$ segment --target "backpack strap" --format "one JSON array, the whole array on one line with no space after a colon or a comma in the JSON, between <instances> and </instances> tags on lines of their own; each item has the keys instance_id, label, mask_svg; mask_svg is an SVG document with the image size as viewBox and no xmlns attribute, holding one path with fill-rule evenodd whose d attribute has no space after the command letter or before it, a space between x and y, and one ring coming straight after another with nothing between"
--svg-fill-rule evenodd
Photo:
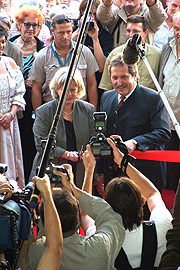
<instances>
[{"instance_id":1,"label":"backpack strap","mask_svg":"<svg viewBox=\"0 0 180 270\"><path fill-rule=\"evenodd\" d=\"M157 252L157 234L155 224L153 221L144 221L143 224L143 244L142 251L141 264L140 269L143 270L148 270L155 269L154 266L154 264Z\"/></svg>"},{"instance_id":2,"label":"backpack strap","mask_svg":"<svg viewBox=\"0 0 180 270\"><path fill-rule=\"evenodd\" d=\"M118 270L133 270L132 266L130 264L126 254L123 248L122 247L115 261L115 268Z\"/></svg>"},{"instance_id":3,"label":"backpack strap","mask_svg":"<svg viewBox=\"0 0 180 270\"><path fill-rule=\"evenodd\" d=\"M143 242L142 246L141 263L140 267L134 269L139 270L152 270L156 269L154 266L157 250L157 237L155 223L152 221L145 221L142 223L143 227ZM128 258L123 248L122 247L117 257L115 262L115 266L117 270L131 270L133 269L128 260Z\"/></svg>"},{"instance_id":4,"label":"backpack strap","mask_svg":"<svg viewBox=\"0 0 180 270\"><path fill-rule=\"evenodd\" d=\"M119 27L119 26L123 20L121 17L119 17L117 22L111 34L113 35L111 36L113 36L117 28L118 28L118 30L117 35L117 41L115 42L119 43L120 35L120 29L118 27Z\"/></svg>"}]
</instances>

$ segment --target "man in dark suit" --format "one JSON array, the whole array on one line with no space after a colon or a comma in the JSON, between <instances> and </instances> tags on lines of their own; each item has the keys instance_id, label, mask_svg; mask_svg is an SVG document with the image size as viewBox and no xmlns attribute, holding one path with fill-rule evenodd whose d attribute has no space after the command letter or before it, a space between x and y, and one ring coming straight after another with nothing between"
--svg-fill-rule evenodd
<instances>
[{"instance_id":1,"label":"man in dark suit","mask_svg":"<svg viewBox=\"0 0 180 270\"><path fill-rule=\"evenodd\" d=\"M107 91L102 95L101 104L101 111L105 111L107 114L107 124L106 137L115 134L119 134L122 138L128 149L129 153L133 152L136 148L142 151L164 149L164 145L170 140L170 129L169 118L165 108L157 92L154 91L148 88L143 87L138 84L138 74L136 65L126 65L123 61L122 57L120 55L112 59L109 68L112 84L115 90ZM143 160L136 160L135 166L153 182L160 191L165 186L166 178L166 164L162 162ZM104 168L105 184L113 177L117 174L112 164L112 160L104 159Z\"/></svg>"}]
</instances>

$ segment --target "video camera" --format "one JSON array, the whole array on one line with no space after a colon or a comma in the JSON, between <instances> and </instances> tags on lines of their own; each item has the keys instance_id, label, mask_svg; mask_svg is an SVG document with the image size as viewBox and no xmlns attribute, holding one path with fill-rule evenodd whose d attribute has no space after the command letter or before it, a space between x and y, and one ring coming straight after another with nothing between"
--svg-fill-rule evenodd
<instances>
[{"instance_id":1,"label":"video camera","mask_svg":"<svg viewBox=\"0 0 180 270\"><path fill-rule=\"evenodd\" d=\"M21 241L28 240L31 234L31 223L32 213L29 207L28 202L31 196L33 189L33 183L29 183L24 190L20 191L13 191L11 197L8 201L4 201L5 194L1 195L0 206L0 252L4 253L5 257L9 264L11 269L15 269L20 251ZM8 168L6 164L0 164L0 173L4 175ZM9 180L9 181L13 188L13 181ZM1 266L1 260L0 263Z\"/></svg>"},{"instance_id":2,"label":"video camera","mask_svg":"<svg viewBox=\"0 0 180 270\"><path fill-rule=\"evenodd\" d=\"M91 138L90 141L91 150L95 157L112 157L113 155L113 151L110 145L109 145L105 136L104 133L106 130L106 121L107 117L106 112L95 112L94 115L95 127L95 131L98 132L102 132L100 133L99 133L94 137ZM120 150L122 152L125 154L128 154L128 150L126 146L122 141L120 137L119 137L115 139L112 139L116 145Z\"/></svg>"},{"instance_id":3,"label":"video camera","mask_svg":"<svg viewBox=\"0 0 180 270\"><path fill-rule=\"evenodd\" d=\"M53 173L53 171L59 171L63 173L66 173L69 179L70 179L69 176L67 169L62 165L57 165L53 164L53 161L55 156L54 154L56 145L54 141L54 143L52 147L50 152L48 164L46 168L45 173L46 174L49 176L51 184L52 183L61 183L62 181L62 177ZM47 140L41 140L41 149L44 151ZM39 168L38 166L36 169L36 175L37 175Z\"/></svg>"}]
</instances>

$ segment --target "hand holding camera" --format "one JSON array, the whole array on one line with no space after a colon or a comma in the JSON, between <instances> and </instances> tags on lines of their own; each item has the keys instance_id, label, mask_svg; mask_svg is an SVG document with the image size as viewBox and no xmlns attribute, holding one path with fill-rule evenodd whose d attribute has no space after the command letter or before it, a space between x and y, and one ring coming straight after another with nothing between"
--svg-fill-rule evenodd
<instances>
[{"instance_id":1,"label":"hand holding camera","mask_svg":"<svg viewBox=\"0 0 180 270\"><path fill-rule=\"evenodd\" d=\"M82 157L83 162L85 169L91 168L89 169L91 169L95 167L96 163L93 153L92 153L90 145L88 145L90 144L86 145L86 149L83 154Z\"/></svg>"},{"instance_id":2,"label":"hand holding camera","mask_svg":"<svg viewBox=\"0 0 180 270\"><path fill-rule=\"evenodd\" d=\"M90 27L88 30L88 32L87 32L90 37L94 40L99 40L98 37L99 32L99 28L94 18L91 18L92 22L94 25L94 27Z\"/></svg>"},{"instance_id":3,"label":"hand holding camera","mask_svg":"<svg viewBox=\"0 0 180 270\"><path fill-rule=\"evenodd\" d=\"M111 139L113 138L107 138L107 141L109 145L110 145L113 151L114 161L114 162L120 166L122 160L124 156L124 154L117 148L115 142Z\"/></svg>"},{"instance_id":4,"label":"hand holding camera","mask_svg":"<svg viewBox=\"0 0 180 270\"><path fill-rule=\"evenodd\" d=\"M38 189L41 193L42 196L44 197L50 194L51 192L50 180L47 174L44 174L46 175L42 178L38 177L39 176L35 176L34 175L33 180L36 185Z\"/></svg>"},{"instance_id":5,"label":"hand holding camera","mask_svg":"<svg viewBox=\"0 0 180 270\"><path fill-rule=\"evenodd\" d=\"M67 188L70 192L71 190L71 183L73 186L74 182L74 176L72 170L72 166L69 164L63 164L63 166L60 166L64 168L63 172L62 170L53 170L53 173L57 176L61 177L62 182L63 186Z\"/></svg>"},{"instance_id":6,"label":"hand holding camera","mask_svg":"<svg viewBox=\"0 0 180 270\"><path fill-rule=\"evenodd\" d=\"M4 197L3 195L3 200L8 200L12 195L12 188L9 182L6 177L7 176L5 176L1 174L0 175L0 194L6 195Z\"/></svg>"}]
</instances>

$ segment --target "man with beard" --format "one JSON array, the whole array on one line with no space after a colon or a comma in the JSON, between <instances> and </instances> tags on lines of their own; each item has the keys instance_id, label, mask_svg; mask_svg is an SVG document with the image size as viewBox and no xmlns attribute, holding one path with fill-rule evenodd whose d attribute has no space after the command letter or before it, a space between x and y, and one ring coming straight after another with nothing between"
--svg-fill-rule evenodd
<instances>
[{"instance_id":1,"label":"man with beard","mask_svg":"<svg viewBox=\"0 0 180 270\"><path fill-rule=\"evenodd\" d=\"M138 74L136 65L129 65L125 64L120 54L111 60L109 68L111 79L114 90L106 91L102 96L100 110L106 112L107 116L107 124L106 137L117 134L121 136L128 149L129 154L136 149L143 151L164 149L164 145L170 140L170 131L169 118L165 108L157 92L138 84ZM166 164L163 162L144 160L136 160L135 167L139 170L154 183L157 188L161 191L165 184L166 180ZM103 169L105 185L111 179L119 174L119 169L116 170L112 159L108 158L109 159L103 159Z\"/></svg>"}]
</instances>

